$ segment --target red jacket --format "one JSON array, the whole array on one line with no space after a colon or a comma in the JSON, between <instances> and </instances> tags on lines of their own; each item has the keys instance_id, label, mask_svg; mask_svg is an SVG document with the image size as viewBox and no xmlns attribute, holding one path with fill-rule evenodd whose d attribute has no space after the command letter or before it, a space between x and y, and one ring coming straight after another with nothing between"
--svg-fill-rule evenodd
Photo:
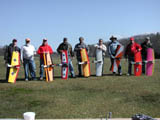
<instances>
[{"instance_id":1,"label":"red jacket","mask_svg":"<svg viewBox=\"0 0 160 120\"><path fill-rule=\"evenodd\" d=\"M41 45L38 49L37 54L39 54L41 59L43 59L43 53L48 52L51 54L53 54L53 52L52 48L48 45Z\"/></svg>"},{"instance_id":2,"label":"red jacket","mask_svg":"<svg viewBox=\"0 0 160 120\"><path fill-rule=\"evenodd\" d=\"M142 50L141 46L139 44L135 43L131 44L128 44L126 48L125 54L126 58L128 56L134 56L135 53Z\"/></svg>"}]
</instances>

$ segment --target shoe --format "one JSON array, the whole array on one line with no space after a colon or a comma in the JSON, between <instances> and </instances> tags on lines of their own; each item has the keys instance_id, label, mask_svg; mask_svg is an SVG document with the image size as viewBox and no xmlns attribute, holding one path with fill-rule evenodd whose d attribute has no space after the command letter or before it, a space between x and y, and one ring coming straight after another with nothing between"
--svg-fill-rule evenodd
<instances>
[{"instance_id":1,"label":"shoe","mask_svg":"<svg viewBox=\"0 0 160 120\"><path fill-rule=\"evenodd\" d=\"M128 74L127 72L127 76L130 76L129 72Z\"/></svg>"},{"instance_id":2,"label":"shoe","mask_svg":"<svg viewBox=\"0 0 160 120\"><path fill-rule=\"evenodd\" d=\"M43 80L43 77L40 77L40 80Z\"/></svg>"},{"instance_id":3,"label":"shoe","mask_svg":"<svg viewBox=\"0 0 160 120\"><path fill-rule=\"evenodd\" d=\"M116 72L113 72L113 76L117 75L116 74Z\"/></svg>"},{"instance_id":4,"label":"shoe","mask_svg":"<svg viewBox=\"0 0 160 120\"><path fill-rule=\"evenodd\" d=\"M76 76L74 75L75 76L71 75L71 78L76 78Z\"/></svg>"},{"instance_id":5,"label":"shoe","mask_svg":"<svg viewBox=\"0 0 160 120\"><path fill-rule=\"evenodd\" d=\"M119 73L119 76L122 76L122 73Z\"/></svg>"},{"instance_id":6,"label":"shoe","mask_svg":"<svg viewBox=\"0 0 160 120\"><path fill-rule=\"evenodd\" d=\"M82 77L81 73L80 75L79 73L78 77Z\"/></svg>"},{"instance_id":7,"label":"shoe","mask_svg":"<svg viewBox=\"0 0 160 120\"><path fill-rule=\"evenodd\" d=\"M27 77L25 80L25 81L29 81Z\"/></svg>"}]
</instances>

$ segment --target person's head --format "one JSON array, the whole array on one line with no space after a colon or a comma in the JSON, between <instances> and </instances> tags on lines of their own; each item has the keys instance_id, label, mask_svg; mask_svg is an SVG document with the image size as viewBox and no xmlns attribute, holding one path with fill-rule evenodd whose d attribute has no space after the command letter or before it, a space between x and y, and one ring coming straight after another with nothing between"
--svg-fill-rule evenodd
<instances>
[{"instance_id":1,"label":"person's head","mask_svg":"<svg viewBox=\"0 0 160 120\"><path fill-rule=\"evenodd\" d=\"M29 44L30 42L30 38L26 38L25 40L26 44Z\"/></svg>"},{"instance_id":2,"label":"person's head","mask_svg":"<svg viewBox=\"0 0 160 120\"><path fill-rule=\"evenodd\" d=\"M110 40L114 42L115 40L116 42L117 38L113 36L112 37L111 35Z\"/></svg>"},{"instance_id":3,"label":"person's head","mask_svg":"<svg viewBox=\"0 0 160 120\"><path fill-rule=\"evenodd\" d=\"M15 39L12 40L13 46L16 46L17 44L17 40Z\"/></svg>"},{"instance_id":4,"label":"person's head","mask_svg":"<svg viewBox=\"0 0 160 120\"><path fill-rule=\"evenodd\" d=\"M134 42L134 37L132 37L130 38L130 42L132 45L135 41Z\"/></svg>"},{"instance_id":5,"label":"person's head","mask_svg":"<svg viewBox=\"0 0 160 120\"><path fill-rule=\"evenodd\" d=\"M102 45L103 43L103 39L99 39L99 45Z\"/></svg>"},{"instance_id":6,"label":"person's head","mask_svg":"<svg viewBox=\"0 0 160 120\"><path fill-rule=\"evenodd\" d=\"M48 43L46 38L44 38L43 41L43 45L47 45Z\"/></svg>"},{"instance_id":7,"label":"person's head","mask_svg":"<svg viewBox=\"0 0 160 120\"><path fill-rule=\"evenodd\" d=\"M146 37L145 40L145 41L147 44L150 43L150 37Z\"/></svg>"},{"instance_id":8,"label":"person's head","mask_svg":"<svg viewBox=\"0 0 160 120\"><path fill-rule=\"evenodd\" d=\"M80 37L79 40L80 43L83 43L84 39L83 37Z\"/></svg>"},{"instance_id":9,"label":"person's head","mask_svg":"<svg viewBox=\"0 0 160 120\"><path fill-rule=\"evenodd\" d=\"M63 43L66 44L68 40L66 37L63 39Z\"/></svg>"}]
</instances>

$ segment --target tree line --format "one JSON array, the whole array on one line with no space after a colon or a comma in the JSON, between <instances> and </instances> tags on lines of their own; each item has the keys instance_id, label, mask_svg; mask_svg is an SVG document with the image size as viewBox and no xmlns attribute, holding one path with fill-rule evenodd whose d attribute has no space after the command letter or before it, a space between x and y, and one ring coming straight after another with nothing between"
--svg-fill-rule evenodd
<instances>
[{"instance_id":1,"label":"tree line","mask_svg":"<svg viewBox=\"0 0 160 120\"><path fill-rule=\"evenodd\" d=\"M158 33L144 34L132 36L130 36L135 38L135 42L139 43L140 45L143 41L144 43L144 41L146 37L150 37L152 45L153 45L154 50L155 54L155 58L160 58L160 32L156 32ZM117 40L122 44L122 46L123 44L126 49L126 47L130 41L129 39L130 37L126 38L122 38ZM91 45L89 45L89 51L90 49L89 55L90 57L94 57L95 55L95 48L93 44ZM111 42L109 41L103 43L107 46L109 46L107 45ZM108 57L108 54L106 54L106 57Z\"/></svg>"},{"instance_id":2,"label":"tree line","mask_svg":"<svg viewBox=\"0 0 160 120\"><path fill-rule=\"evenodd\" d=\"M160 32L156 32L158 33L144 34L132 36L130 37L134 37L136 42L140 44L143 42L144 42L144 41L146 37L150 37L151 41L151 42L153 45L153 46L155 53L155 58L160 58ZM89 55L90 57L94 57L95 55L95 49L94 45L96 44L92 44L88 45L89 47ZM117 40L120 42L126 49L126 47L129 42L129 36L128 38L123 38ZM6 45L2 47L0 47L0 56L3 56L4 54L4 50L5 52ZM110 41L108 41L103 43L106 45L107 47ZM56 54L55 52L53 56L58 56L57 52ZM106 54L106 57L108 57L108 54Z\"/></svg>"}]
</instances>

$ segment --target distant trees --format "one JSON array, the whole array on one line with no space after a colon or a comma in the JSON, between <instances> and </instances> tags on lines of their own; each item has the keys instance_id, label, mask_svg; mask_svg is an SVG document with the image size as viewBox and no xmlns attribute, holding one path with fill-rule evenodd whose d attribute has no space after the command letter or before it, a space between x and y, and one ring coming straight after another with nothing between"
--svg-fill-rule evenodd
<instances>
[{"instance_id":1,"label":"distant trees","mask_svg":"<svg viewBox=\"0 0 160 120\"><path fill-rule=\"evenodd\" d=\"M134 37L136 42L140 44L143 42L144 42L144 41L146 37L150 37L151 38L151 42L153 45L154 50L155 52L155 56L156 58L160 58L160 34L158 31L156 34L152 33L151 34L147 34L132 36ZM95 57L95 49L94 45L89 45L90 53L89 51L89 56L93 57L94 55ZM127 45L129 42L129 38L123 38L118 40L118 41L125 46L125 49ZM107 47L110 41L104 43ZM109 54L106 54L106 58L108 55Z\"/></svg>"},{"instance_id":2,"label":"distant trees","mask_svg":"<svg viewBox=\"0 0 160 120\"><path fill-rule=\"evenodd\" d=\"M152 42L155 53L155 57L158 58L160 58L160 32L158 32L156 33L147 34L132 36L134 37L136 42L140 44L144 41L146 37L150 37L151 38L151 42ZM88 45L89 47L89 52L90 50L89 55L90 57L94 57L95 55L95 48L93 44ZM123 38L121 39L117 40L126 47L129 42L129 38ZM5 45L4 47L0 47L0 54L1 56L4 55L4 51L6 47ZM110 41L104 43L107 47ZM58 56L58 54L56 53L54 53L54 56ZM108 55L109 54L106 54L106 58Z\"/></svg>"}]
</instances>

